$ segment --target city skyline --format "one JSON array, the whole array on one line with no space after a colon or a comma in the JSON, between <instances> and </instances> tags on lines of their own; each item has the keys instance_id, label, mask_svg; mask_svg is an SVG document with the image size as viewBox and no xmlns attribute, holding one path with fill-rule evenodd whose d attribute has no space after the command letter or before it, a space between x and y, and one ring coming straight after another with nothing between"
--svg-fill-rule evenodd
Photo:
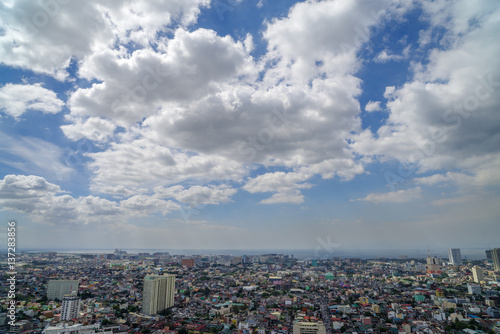
<instances>
[{"instance_id":1,"label":"city skyline","mask_svg":"<svg viewBox=\"0 0 500 334\"><path fill-rule=\"evenodd\" d=\"M159 1L148 5L127 0L119 4L54 0L48 2L14 1L0 5L0 92L0 220L17 220L17 248L22 249L146 248L153 249L306 249L332 252L344 249L496 248L500 213L500 44L496 41L500 28L500 4L492 1L370 1L322 1L220 0ZM0 245L6 245L6 229L2 229Z\"/></svg>"}]
</instances>

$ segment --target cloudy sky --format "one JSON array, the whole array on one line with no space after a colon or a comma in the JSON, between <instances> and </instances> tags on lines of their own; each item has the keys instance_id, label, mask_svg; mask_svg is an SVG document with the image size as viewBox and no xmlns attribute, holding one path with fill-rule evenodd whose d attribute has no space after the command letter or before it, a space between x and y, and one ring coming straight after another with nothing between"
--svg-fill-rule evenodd
<instances>
[{"instance_id":1,"label":"cloudy sky","mask_svg":"<svg viewBox=\"0 0 500 334\"><path fill-rule=\"evenodd\" d=\"M382 1L200 0L165 0L147 1L5 0L0 2L0 218L6 223L10 218L18 221L18 248L181 248L185 249L292 248L388 248L479 247L498 246L500 231L500 5L499 1L391 0Z\"/></svg>"}]
</instances>

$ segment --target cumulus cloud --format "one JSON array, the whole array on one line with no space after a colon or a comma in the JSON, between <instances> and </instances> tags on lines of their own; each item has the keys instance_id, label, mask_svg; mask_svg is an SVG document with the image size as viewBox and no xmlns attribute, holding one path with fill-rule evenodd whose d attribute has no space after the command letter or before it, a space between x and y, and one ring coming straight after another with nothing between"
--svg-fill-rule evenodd
<instances>
[{"instance_id":1,"label":"cumulus cloud","mask_svg":"<svg viewBox=\"0 0 500 334\"><path fill-rule=\"evenodd\" d=\"M214 186L193 186L186 189L185 187L179 185L167 188L163 187L155 187L154 190L156 196L168 198L174 198L176 201L194 206L213 204L214 205L229 202L232 195L233 195L238 191L226 185Z\"/></svg>"},{"instance_id":2,"label":"cumulus cloud","mask_svg":"<svg viewBox=\"0 0 500 334\"><path fill-rule=\"evenodd\" d=\"M283 172L268 173L260 175L248 181L243 187L243 189L251 193L270 192L277 192L269 198L261 201L261 204L290 203L300 204L304 201L304 197L298 189L310 188L312 185L304 182L312 176L311 172L307 170L303 170L299 172L291 172L287 173Z\"/></svg>"},{"instance_id":3,"label":"cumulus cloud","mask_svg":"<svg viewBox=\"0 0 500 334\"><path fill-rule=\"evenodd\" d=\"M120 195L124 189L136 190L143 188L152 190L155 186L164 185L170 185L185 181L208 182L214 180L230 180L239 181L246 172L241 164L227 159L211 155L202 155L173 149L153 143L145 139L138 139L130 142L112 144L110 150L88 154L93 160L88 166L96 172L92 182L92 189L96 191L110 191L115 189L120 191L115 194Z\"/></svg>"},{"instance_id":4,"label":"cumulus cloud","mask_svg":"<svg viewBox=\"0 0 500 334\"><path fill-rule=\"evenodd\" d=\"M364 198L357 199L357 201L364 201L371 202L376 204L383 203L399 203L411 201L420 198L422 191L420 187L410 189L384 193L373 193L368 195Z\"/></svg>"},{"instance_id":5,"label":"cumulus cloud","mask_svg":"<svg viewBox=\"0 0 500 334\"><path fill-rule=\"evenodd\" d=\"M61 129L65 135L65 136L74 141L82 139L88 139L97 142L105 142L113 135L116 128L116 125L112 122L108 120L96 117L90 117L84 121L80 119L72 124L66 125L62 125Z\"/></svg>"},{"instance_id":6,"label":"cumulus cloud","mask_svg":"<svg viewBox=\"0 0 500 334\"><path fill-rule=\"evenodd\" d=\"M202 29L190 31L178 28L171 38L163 38L158 44L158 50L140 49L130 54L124 49L103 50L87 56L81 63L79 75L85 78L99 80L90 87L76 90L68 102L76 124L63 126L63 131L73 139L94 135L85 126L87 117L104 119L125 128L124 140L112 144L103 152L88 154L94 160L89 165L94 172L92 190L111 191L117 187L151 189L153 182L159 178L163 186L190 180L240 180L248 172L242 166L253 164L291 168L309 168L308 177L318 174L325 178L338 177L347 181L364 171L350 147L348 139L361 129L359 97L361 80L353 75L362 63L355 54L369 37L371 27L380 23L388 13L400 10L399 5L380 3L367 5L360 2L308 2L295 5L285 18L268 22L263 35L268 44L268 52L259 62L250 55L251 35L243 41L235 41L230 36L220 37L213 31ZM95 141L111 137L111 127L100 136L94 133Z\"/></svg>"},{"instance_id":7,"label":"cumulus cloud","mask_svg":"<svg viewBox=\"0 0 500 334\"><path fill-rule=\"evenodd\" d=\"M155 113L163 107L169 109L175 106L174 102L195 100L210 93L215 93L223 88L222 84L228 84L239 75L244 75L251 60L242 42L234 41L230 36L220 37L213 30L199 29L191 33L181 28L175 31L174 37L165 44L161 44L161 53L147 48L135 51L130 55L123 49L115 50L109 49L93 53L82 62L79 71L80 76L89 79L98 79L99 81L90 87L76 90L69 99L71 114L76 117L101 117L111 119L123 126L127 126Z\"/></svg>"},{"instance_id":8,"label":"cumulus cloud","mask_svg":"<svg viewBox=\"0 0 500 334\"><path fill-rule=\"evenodd\" d=\"M9 115L16 118L20 117L24 113L29 110L38 111L45 113L52 114L59 113L64 105L64 102L57 97L56 93L41 86L42 85L38 83L33 85L25 84L7 84L0 88L0 110Z\"/></svg>"},{"instance_id":9,"label":"cumulus cloud","mask_svg":"<svg viewBox=\"0 0 500 334\"><path fill-rule=\"evenodd\" d=\"M365 109L365 111L370 112L376 111L380 111L381 110L380 101L370 101L366 104Z\"/></svg>"},{"instance_id":10,"label":"cumulus cloud","mask_svg":"<svg viewBox=\"0 0 500 334\"><path fill-rule=\"evenodd\" d=\"M179 205L171 201L167 201L150 196L144 195L136 195L120 202L120 204L123 209L130 212L133 215L148 215L156 212L160 212L164 215L166 215L173 210L177 210L181 207Z\"/></svg>"},{"instance_id":11,"label":"cumulus cloud","mask_svg":"<svg viewBox=\"0 0 500 334\"><path fill-rule=\"evenodd\" d=\"M493 42L500 27L498 17L500 10L497 5L490 2L469 3L464 1L454 2L443 2L424 2L423 8L433 30L444 29L446 32L438 43L429 50L429 63L415 65L414 78L400 87L387 87L385 96L388 100L387 105L389 117L385 125L379 128L375 136L370 130L363 131L352 145L353 151L370 156L374 155L383 160L397 159L405 165L410 165L417 172L436 170L451 170L462 171L472 176L481 173L485 185L488 179L494 183L498 182L498 174L493 171L498 162L500 142L498 131L500 120L497 116L497 111L500 106L500 97L497 93L500 86L498 79L500 75L499 44Z\"/></svg>"},{"instance_id":12,"label":"cumulus cloud","mask_svg":"<svg viewBox=\"0 0 500 334\"><path fill-rule=\"evenodd\" d=\"M76 224L81 224L101 222L108 222L125 221L129 218L152 214L157 212L166 215L172 211L180 209L180 205L170 200L164 200L154 196L146 195L135 195L127 199L117 202L94 196L84 196L76 198L65 192L57 185L48 182L42 177L31 175L7 175L0 182L0 206L2 210L21 212L27 214L35 221L40 221L57 224L71 223Z\"/></svg>"},{"instance_id":13,"label":"cumulus cloud","mask_svg":"<svg viewBox=\"0 0 500 334\"><path fill-rule=\"evenodd\" d=\"M158 32L164 31L175 22L185 25L195 22L201 7L209 4L208 0L162 0L145 3L138 3L131 0L105 3L98 1L61 1L57 0L41 2L24 0L0 4L0 26L4 32L0 37L0 61L6 65L24 68L54 76L62 81L68 77L67 69L72 58L80 60L94 52L119 44L134 44L147 46L150 42L154 43Z\"/></svg>"},{"instance_id":14,"label":"cumulus cloud","mask_svg":"<svg viewBox=\"0 0 500 334\"><path fill-rule=\"evenodd\" d=\"M82 197L76 199L64 193L59 186L48 182L42 177L31 175L26 176L22 175L7 175L0 182L0 205L3 210L10 210L29 214L34 220L57 223L69 223L86 222L90 219L97 219L118 214L118 206L113 202L101 198L97 198L92 196Z\"/></svg>"},{"instance_id":15,"label":"cumulus cloud","mask_svg":"<svg viewBox=\"0 0 500 334\"><path fill-rule=\"evenodd\" d=\"M278 192L274 194L270 197L265 199L260 202L262 204L272 204L283 203L300 204L304 202L304 195L298 190L290 190L292 191L284 192Z\"/></svg>"},{"instance_id":16,"label":"cumulus cloud","mask_svg":"<svg viewBox=\"0 0 500 334\"><path fill-rule=\"evenodd\" d=\"M405 59L408 58L410 51L411 46L406 46L401 55L391 53L389 50L382 50L374 59L375 62L381 63L385 63L391 61L400 61Z\"/></svg>"}]
</instances>

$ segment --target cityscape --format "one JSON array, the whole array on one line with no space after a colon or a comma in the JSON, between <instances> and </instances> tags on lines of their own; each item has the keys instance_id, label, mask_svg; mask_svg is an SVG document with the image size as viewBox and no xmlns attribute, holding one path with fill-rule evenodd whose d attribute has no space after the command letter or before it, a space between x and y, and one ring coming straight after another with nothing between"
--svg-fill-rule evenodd
<instances>
[{"instance_id":1,"label":"cityscape","mask_svg":"<svg viewBox=\"0 0 500 334\"><path fill-rule=\"evenodd\" d=\"M0 334L404 334L500 334L500 0L0 0Z\"/></svg>"},{"instance_id":2,"label":"cityscape","mask_svg":"<svg viewBox=\"0 0 500 334\"><path fill-rule=\"evenodd\" d=\"M5 333L81 334L152 333L165 334L196 333L317 334L350 333L497 333L500 328L500 248L486 250L482 260L465 260L459 248L449 249L447 259L428 256L425 260L405 257L367 259L334 257L327 259L298 259L291 254L229 255L175 255L167 252L133 253L118 249L106 254L42 252L22 253L16 260L16 303L12 313L9 299L0 300L4 311L0 316L1 330ZM11 282L6 281L2 286L2 295L6 296ZM15 322L10 319L15 314Z\"/></svg>"}]
</instances>

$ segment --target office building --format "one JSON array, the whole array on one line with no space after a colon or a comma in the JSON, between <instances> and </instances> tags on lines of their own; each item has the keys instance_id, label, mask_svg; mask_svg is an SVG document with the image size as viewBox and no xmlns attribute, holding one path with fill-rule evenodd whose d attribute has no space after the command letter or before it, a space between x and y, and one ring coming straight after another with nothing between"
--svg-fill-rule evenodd
<instances>
[{"instance_id":1,"label":"office building","mask_svg":"<svg viewBox=\"0 0 500 334\"><path fill-rule=\"evenodd\" d=\"M79 298L75 296L68 295L63 298L62 302L61 313L61 320L66 321L68 321L72 319L76 319L79 317L80 307L80 300Z\"/></svg>"},{"instance_id":2,"label":"office building","mask_svg":"<svg viewBox=\"0 0 500 334\"><path fill-rule=\"evenodd\" d=\"M181 264L183 267L188 268L192 268L194 265L194 259L182 259Z\"/></svg>"},{"instance_id":3,"label":"office building","mask_svg":"<svg viewBox=\"0 0 500 334\"><path fill-rule=\"evenodd\" d=\"M450 264L460 266L458 265L462 265L462 260L461 256L460 249L454 248L450 249L449 250L449 260Z\"/></svg>"},{"instance_id":4,"label":"office building","mask_svg":"<svg viewBox=\"0 0 500 334\"><path fill-rule=\"evenodd\" d=\"M148 275L144 278L142 313L149 315L153 315L163 310L174 306L175 276L176 275Z\"/></svg>"},{"instance_id":5,"label":"office building","mask_svg":"<svg viewBox=\"0 0 500 334\"><path fill-rule=\"evenodd\" d=\"M427 260L427 267L426 265L427 273L430 274L435 274L440 275L442 272L440 268L439 262L437 258L433 257L428 257Z\"/></svg>"},{"instance_id":6,"label":"office building","mask_svg":"<svg viewBox=\"0 0 500 334\"><path fill-rule=\"evenodd\" d=\"M480 295L481 293L481 287L477 285L468 283L467 285L468 293L471 294L475 294Z\"/></svg>"},{"instance_id":7,"label":"office building","mask_svg":"<svg viewBox=\"0 0 500 334\"><path fill-rule=\"evenodd\" d=\"M493 261L494 270L496 271L500 271L500 248L496 248L492 250L491 249L492 263Z\"/></svg>"},{"instance_id":8,"label":"office building","mask_svg":"<svg viewBox=\"0 0 500 334\"><path fill-rule=\"evenodd\" d=\"M59 299L57 300L62 300L65 295L69 295L76 296L78 292L79 280L49 280L47 292L47 298L50 300Z\"/></svg>"},{"instance_id":9,"label":"office building","mask_svg":"<svg viewBox=\"0 0 500 334\"><path fill-rule=\"evenodd\" d=\"M326 334L326 330L325 325L321 322L295 322L293 326L293 334Z\"/></svg>"},{"instance_id":10,"label":"office building","mask_svg":"<svg viewBox=\"0 0 500 334\"><path fill-rule=\"evenodd\" d=\"M488 263L492 263L492 256L491 252L493 251L490 250L486 250L485 252L487 261Z\"/></svg>"},{"instance_id":11,"label":"office building","mask_svg":"<svg viewBox=\"0 0 500 334\"><path fill-rule=\"evenodd\" d=\"M481 268L476 266L475 265L472 269L473 279L475 283L480 283L484 278L484 276Z\"/></svg>"}]
</instances>

